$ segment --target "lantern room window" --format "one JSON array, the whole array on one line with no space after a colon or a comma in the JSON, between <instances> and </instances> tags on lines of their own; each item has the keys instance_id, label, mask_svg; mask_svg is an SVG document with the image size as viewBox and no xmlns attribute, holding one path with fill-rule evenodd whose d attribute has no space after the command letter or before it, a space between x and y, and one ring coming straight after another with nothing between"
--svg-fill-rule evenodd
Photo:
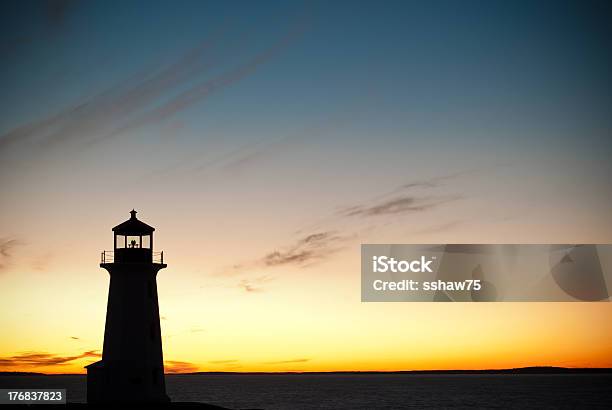
<instances>
[{"instance_id":1,"label":"lantern room window","mask_svg":"<svg viewBox=\"0 0 612 410\"><path fill-rule=\"evenodd\" d=\"M130 248L134 249L135 248L140 248L141 242L141 237L139 236L127 236L127 247Z\"/></svg>"},{"instance_id":2,"label":"lantern room window","mask_svg":"<svg viewBox=\"0 0 612 410\"><path fill-rule=\"evenodd\" d=\"M115 249L135 249L140 248L147 249L151 249L151 235L115 235Z\"/></svg>"},{"instance_id":3,"label":"lantern room window","mask_svg":"<svg viewBox=\"0 0 612 410\"><path fill-rule=\"evenodd\" d=\"M126 236L124 235L115 235L115 249L122 249L126 248L127 243L126 240Z\"/></svg>"}]
</instances>

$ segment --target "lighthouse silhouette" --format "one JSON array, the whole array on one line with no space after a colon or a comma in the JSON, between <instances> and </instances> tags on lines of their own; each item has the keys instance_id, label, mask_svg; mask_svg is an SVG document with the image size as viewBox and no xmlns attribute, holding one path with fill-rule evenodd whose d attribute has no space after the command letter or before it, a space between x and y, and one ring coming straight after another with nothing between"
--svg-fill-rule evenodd
<instances>
[{"instance_id":1,"label":"lighthouse silhouette","mask_svg":"<svg viewBox=\"0 0 612 410\"><path fill-rule=\"evenodd\" d=\"M102 360L87 366L87 399L89 403L120 402L169 402L165 387L162 345L160 327L156 277L159 270L167 266L163 261L163 252L153 252L153 233L155 229L136 218L136 211L132 209L130 219L112 228L114 235L114 251L102 251L100 266L108 271L110 278Z\"/></svg>"}]
</instances>

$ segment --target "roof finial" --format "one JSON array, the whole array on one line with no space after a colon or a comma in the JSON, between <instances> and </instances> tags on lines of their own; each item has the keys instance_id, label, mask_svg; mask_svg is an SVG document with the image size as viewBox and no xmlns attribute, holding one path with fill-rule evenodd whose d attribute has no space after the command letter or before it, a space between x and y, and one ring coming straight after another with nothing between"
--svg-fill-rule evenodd
<instances>
[{"instance_id":1,"label":"roof finial","mask_svg":"<svg viewBox=\"0 0 612 410\"><path fill-rule=\"evenodd\" d=\"M133 208L131 212L130 210L131 218L132 219L136 219L136 215L137 211L136 212Z\"/></svg>"}]
</instances>

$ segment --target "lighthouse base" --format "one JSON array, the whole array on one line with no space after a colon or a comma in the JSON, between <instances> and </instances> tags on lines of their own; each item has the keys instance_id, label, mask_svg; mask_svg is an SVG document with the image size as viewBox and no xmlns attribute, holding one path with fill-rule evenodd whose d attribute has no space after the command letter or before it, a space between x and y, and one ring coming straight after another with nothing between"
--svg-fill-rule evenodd
<instances>
[{"instance_id":1,"label":"lighthouse base","mask_svg":"<svg viewBox=\"0 0 612 410\"><path fill-rule=\"evenodd\" d=\"M121 362L105 363L103 359L85 367L87 371L87 403L167 403L171 400L166 394L164 376L155 368L133 362Z\"/></svg>"}]
</instances>

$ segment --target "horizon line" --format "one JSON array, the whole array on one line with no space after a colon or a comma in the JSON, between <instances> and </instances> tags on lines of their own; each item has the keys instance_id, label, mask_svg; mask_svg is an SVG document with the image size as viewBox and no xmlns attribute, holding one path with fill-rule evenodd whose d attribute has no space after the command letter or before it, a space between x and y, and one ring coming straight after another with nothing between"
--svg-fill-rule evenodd
<instances>
[{"instance_id":1,"label":"horizon line","mask_svg":"<svg viewBox=\"0 0 612 410\"><path fill-rule=\"evenodd\" d=\"M587 373L591 371L602 373L612 372L612 367L572 367L550 366L529 366L525 367L492 369L441 369L419 370L343 370L321 371L203 371L181 372L172 372L164 373L164 375L194 375L217 374L247 375L252 374L266 375L285 374L293 374L297 375L304 374L477 374L481 373L486 374L543 374L566 373ZM52 373L21 371L0 371L0 376L19 375L37 375L52 376L63 375L86 376L87 372L81 373Z\"/></svg>"}]
</instances>

